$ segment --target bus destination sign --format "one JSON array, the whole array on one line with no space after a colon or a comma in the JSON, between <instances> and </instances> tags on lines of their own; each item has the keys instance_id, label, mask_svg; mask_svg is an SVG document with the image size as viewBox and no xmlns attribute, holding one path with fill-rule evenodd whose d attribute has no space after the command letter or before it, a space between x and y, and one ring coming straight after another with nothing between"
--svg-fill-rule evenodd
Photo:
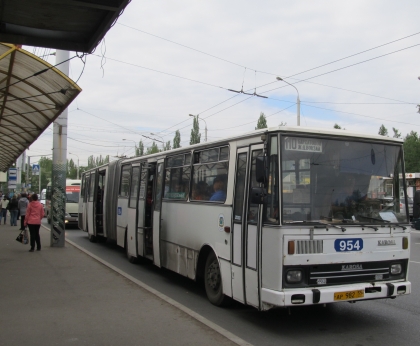
<instances>
[{"instance_id":1,"label":"bus destination sign","mask_svg":"<svg viewBox=\"0 0 420 346\"><path fill-rule=\"evenodd\" d=\"M301 138L289 137L285 139L285 150L298 151L311 152L322 153L322 141L318 139L308 138Z\"/></svg>"}]
</instances>

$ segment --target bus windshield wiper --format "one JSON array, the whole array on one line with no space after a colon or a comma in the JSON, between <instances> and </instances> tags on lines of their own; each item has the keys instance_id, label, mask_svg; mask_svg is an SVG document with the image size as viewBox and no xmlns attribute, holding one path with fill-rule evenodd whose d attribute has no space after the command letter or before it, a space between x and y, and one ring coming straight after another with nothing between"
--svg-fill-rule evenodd
<instances>
[{"instance_id":1,"label":"bus windshield wiper","mask_svg":"<svg viewBox=\"0 0 420 346\"><path fill-rule=\"evenodd\" d=\"M386 222L391 223L389 222L391 221L387 220L376 218L364 216L360 216L363 218L365 218L370 219L375 221Z\"/></svg>"},{"instance_id":2,"label":"bus windshield wiper","mask_svg":"<svg viewBox=\"0 0 420 346\"><path fill-rule=\"evenodd\" d=\"M404 226L397 224L393 224L392 226L396 227L400 227L404 230L408 229Z\"/></svg>"},{"instance_id":3,"label":"bus windshield wiper","mask_svg":"<svg viewBox=\"0 0 420 346\"><path fill-rule=\"evenodd\" d=\"M371 228L375 230L376 231L378 231L378 227L365 225L360 225L363 229L363 227L367 228Z\"/></svg>"}]
</instances>

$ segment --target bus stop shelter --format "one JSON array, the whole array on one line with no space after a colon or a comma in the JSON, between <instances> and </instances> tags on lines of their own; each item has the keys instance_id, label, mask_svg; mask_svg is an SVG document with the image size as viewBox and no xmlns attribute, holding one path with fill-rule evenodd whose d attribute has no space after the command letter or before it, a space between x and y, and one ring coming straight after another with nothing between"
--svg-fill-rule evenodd
<instances>
[{"instance_id":1,"label":"bus stop shelter","mask_svg":"<svg viewBox=\"0 0 420 346\"><path fill-rule=\"evenodd\" d=\"M59 70L43 60L16 45L0 43L0 171L6 171L17 159L48 127L69 105L81 91L80 87Z\"/></svg>"}]
</instances>

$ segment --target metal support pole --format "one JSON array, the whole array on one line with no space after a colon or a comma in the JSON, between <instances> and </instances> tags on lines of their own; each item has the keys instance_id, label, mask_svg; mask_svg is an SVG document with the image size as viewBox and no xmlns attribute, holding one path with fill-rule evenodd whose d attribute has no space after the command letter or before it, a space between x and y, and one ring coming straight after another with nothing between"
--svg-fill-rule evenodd
<instances>
[{"instance_id":1,"label":"metal support pole","mask_svg":"<svg viewBox=\"0 0 420 346\"><path fill-rule=\"evenodd\" d=\"M26 175L26 187L28 193L29 191L30 171L30 156L27 156L27 160Z\"/></svg>"},{"instance_id":2,"label":"metal support pole","mask_svg":"<svg viewBox=\"0 0 420 346\"><path fill-rule=\"evenodd\" d=\"M67 119L68 111L66 108L54 122L53 129L53 153L52 174L51 209L51 232L50 243L51 247L64 247L65 243L65 229L66 185L67 161ZM69 52L65 51L57 50L56 55L56 64L60 63L69 59ZM57 67L66 75L69 75L69 61L61 64Z\"/></svg>"}]
</instances>

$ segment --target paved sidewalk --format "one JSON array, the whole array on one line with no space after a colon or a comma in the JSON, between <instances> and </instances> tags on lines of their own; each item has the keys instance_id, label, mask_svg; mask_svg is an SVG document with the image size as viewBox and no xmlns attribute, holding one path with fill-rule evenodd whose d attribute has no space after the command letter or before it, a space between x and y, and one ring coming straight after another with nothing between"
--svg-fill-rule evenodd
<instances>
[{"instance_id":1,"label":"paved sidewalk","mask_svg":"<svg viewBox=\"0 0 420 346\"><path fill-rule=\"evenodd\" d=\"M29 246L18 243L15 239L19 233L18 228L7 225L0 225L0 345L120 345L236 345L232 341L163 300L110 269L66 242L65 248L50 248L50 233L41 227L41 251L29 252Z\"/></svg>"}]
</instances>

